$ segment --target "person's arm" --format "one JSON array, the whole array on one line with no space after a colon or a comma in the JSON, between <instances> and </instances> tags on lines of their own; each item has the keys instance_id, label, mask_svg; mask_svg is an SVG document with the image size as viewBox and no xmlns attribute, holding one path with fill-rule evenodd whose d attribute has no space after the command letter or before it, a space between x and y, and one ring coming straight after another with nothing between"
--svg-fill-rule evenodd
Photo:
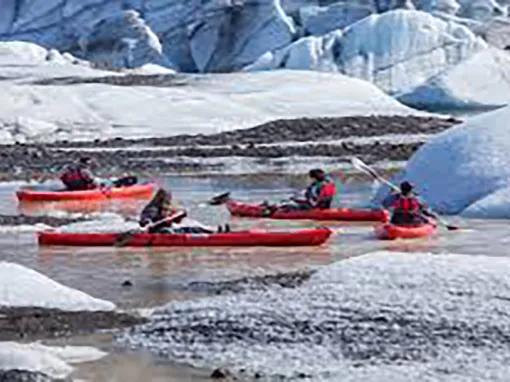
<instances>
[{"instance_id":1,"label":"person's arm","mask_svg":"<svg viewBox=\"0 0 510 382\"><path fill-rule=\"evenodd\" d=\"M421 198L417 197L420 207L420 213L425 216L428 217L435 219L437 219L437 215L430 210L428 206Z\"/></svg>"},{"instance_id":2,"label":"person's arm","mask_svg":"<svg viewBox=\"0 0 510 382\"><path fill-rule=\"evenodd\" d=\"M80 170L82 178L88 183L98 185L98 181L97 183L96 180L94 176L90 170L86 168L83 168Z\"/></svg>"},{"instance_id":3,"label":"person's arm","mask_svg":"<svg viewBox=\"0 0 510 382\"><path fill-rule=\"evenodd\" d=\"M151 223L157 219L158 210L155 206L147 205L142 211L139 223L141 227L143 227Z\"/></svg>"}]
</instances>

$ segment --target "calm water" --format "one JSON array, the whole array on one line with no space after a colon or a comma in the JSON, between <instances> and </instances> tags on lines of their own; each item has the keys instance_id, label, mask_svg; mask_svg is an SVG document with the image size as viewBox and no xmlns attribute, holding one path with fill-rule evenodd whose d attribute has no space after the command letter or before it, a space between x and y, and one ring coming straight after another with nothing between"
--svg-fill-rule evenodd
<instances>
[{"instance_id":1,"label":"calm water","mask_svg":"<svg viewBox=\"0 0 510 382\"><path fill-rule=\"evenodd\" d=\"M38 248L34 233L8 232L0 233L0 260L14 261L35 269L64 284L84 291L96 297L112 300L122 308L133 308L157 306L172 300L197 297L185 289L189 282L231 279L251 275L273 273L321 266L340 259L382 249L400 251L447 252L466 254L488 254L496 256L507 256L509 239L507 232L507 222L466 220L455 218L451 221L470 229L456 232L443 232L436 238L408 242L386 243L373 240L371 224L351 224L333 223L336 233L329 243L319 248L251 248L185 249L145 248L137 249L115 248ZM231 219L224 207L213 207L202 204L212 196L229 189L236 198L253 201L282 199L305 185L307 179L298 177L261 176L233 177L176 177L162 178L161 183L172 190L175 199L190 212L191 217L212 225L228 222L234 227L308 227L317 223L311 222L264 221L241 219ZM200 380L205 377L203 372L169 364L142 352L126 352L113 348L109 336L100 336L73 339L74 343L95 345L112 353L101 361L79 367L78 375L95 380L124 381L155 380ZM367 203L373 190L373 184L354 182L342 187L339 202L344 205L361 206ZM13 195L18 183L0 184L0 213L9 214L21 212ZM107 211L119 211L128 216L135 216L143 204L134 202L127 204L106 204L101 207ZM25 209L21 211L30 214L46 213L43 209ZM120 285L128 278L135 286L126 289Z\"/></svg>"}]
</instances>

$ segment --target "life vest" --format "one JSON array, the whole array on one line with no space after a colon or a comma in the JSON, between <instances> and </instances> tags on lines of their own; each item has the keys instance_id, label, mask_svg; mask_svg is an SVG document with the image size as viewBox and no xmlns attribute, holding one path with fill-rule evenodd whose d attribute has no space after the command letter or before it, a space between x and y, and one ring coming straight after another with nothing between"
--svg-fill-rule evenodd
<instances>
[{"instance_id":1,"label":"life vest","mask_svg":"<svg viewBox=\"0 0 510 382\"><path fill-rule=\"evenodd\" d=\"M306 192L306 199L312 202L310 203L318 208L330 208L333 199L336 193L336 186L334 182L327 176L326 179L322 181L317 181L310 185Z\"/></svg>"},{"instance_id":2,"label":"life vest","mask_svg":"<svg viewBox=\"0 0 510 382\"><path fill-rule=\"evenodd\" d=\"M327 179L323 184L319 194L319 199L326 198L332 198L335 196L336 192L336 186L334 182L329 179Z\"/></svg>"},{"instance_id":3,"label":"life vest","mask_svg":"<svg viewBox=\"0 0 510 382\"><path fill-rule=\"evenodd\" d=\"M79 166L68 166L65 170L60 177L60 179L67 187L71 189L76 188L93 188L93 180L89 176L84 174Z\"/></svg>"},{"instance_id":4,"label":"life vest","mask_svg":"<svg viewBox=\"0 0 510 382\"><path fill-rule=\"evenodd\" d=\"M421 206L417 198L413 197L407 197L399 196L395 201L392 206L394 212L408 214L413 215L419 213Z\"/></svg>"}]
</instances>

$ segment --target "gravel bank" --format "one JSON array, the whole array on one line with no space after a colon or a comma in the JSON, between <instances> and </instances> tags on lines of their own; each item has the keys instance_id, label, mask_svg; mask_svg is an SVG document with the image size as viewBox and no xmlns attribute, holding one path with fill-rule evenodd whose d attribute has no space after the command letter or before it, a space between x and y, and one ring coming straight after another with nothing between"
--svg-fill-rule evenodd
<instances>
[{"instance_id":1,"label":"gravel bank","mask_svg":"<svg viewBox=\"0 0 510 382\"><path fill-rule=\"evenodd\" d=\"M431 136L461 122L452 118L385 116L356 117L284 120L275 121L252 128L209 135L184 135L165 138L130 140L119 139L89 142L61 142L50 144L16 145L4 146L0 155L0 179L23 179L40 178L57 171L70 160L86 152L100 163L100 168L95 171L102 175L116 175L127 171L142 174L158 174L164 172L191 173L201 171L229 169L220 161L212 164L204 159L236 157L258 159L299 157L325 157L343 159L356 155L369 162L406 160Z\"/></svg>"}]
</instances>

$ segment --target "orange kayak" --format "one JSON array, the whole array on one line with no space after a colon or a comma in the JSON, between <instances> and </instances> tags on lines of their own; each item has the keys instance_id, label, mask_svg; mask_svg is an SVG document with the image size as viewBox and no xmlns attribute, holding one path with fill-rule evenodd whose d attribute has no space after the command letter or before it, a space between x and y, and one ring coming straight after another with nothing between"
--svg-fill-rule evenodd
<instances>
[{"instance_id":1,"label":"orange kayak","mask_svg":"<svg viewBox=\"0 0 510 382\"><path fill-rule=\"evenodd\" d=\"M289 211L281 209L278 209L273 212L268 211L266 207L261 205L244 203L230 200L225 203L232 216L258 218L283 219L295 220L296 219L326 221L387 221L389 216L388 212L381 209L377 210L361 209L340 208L301 210L293 210Z\"/></svg>"},{"instance_id":2,"label":"orange kayak","mask_svg":"<svg viewBox=\"0 0 510 382\"><path fill-rule=\"evenodd\" d=\"M65 190L61 191L46 191L27 188L24 188L17 191L18 200L24 202L60 201L83 200L102 200L120 198L148 198L152 196L156 185L152 183L146 183L144 184L137 184L130 186L123 187L101 188L79 191L69 191Z\"/></svg>"},{"instance_id":3,"label":"orange kayak","mask_svg":"<svg viewBox=\"0 0 510 382\"><path fill-rule=\"evenodd\" d=\"M290 231L271 232L267 231L245 231L222 233L200 234L138 233L133 235L125 245L136 247L152 246L205 247L230 246L317 246L325 243L332 233L328 228L315 228ZM38 241L40 245L83 246L114 246L121 233L67 233L52 231L38 232Z\"/></svg>"},{"instance_id":4,"label":"orange kayak","mask_svg":"<svg viewBox=\"0 0 510 382\"><path fill-rule=\"evenodd\" d=\"M375 227L375 233L378 239L384 240L407 239L412 239L428 237L436 233L438 227L434 224L426 224L410 226L400 226L389 223L385 223L387 224L382 224Z\"/></svg>"}]
</instances>

